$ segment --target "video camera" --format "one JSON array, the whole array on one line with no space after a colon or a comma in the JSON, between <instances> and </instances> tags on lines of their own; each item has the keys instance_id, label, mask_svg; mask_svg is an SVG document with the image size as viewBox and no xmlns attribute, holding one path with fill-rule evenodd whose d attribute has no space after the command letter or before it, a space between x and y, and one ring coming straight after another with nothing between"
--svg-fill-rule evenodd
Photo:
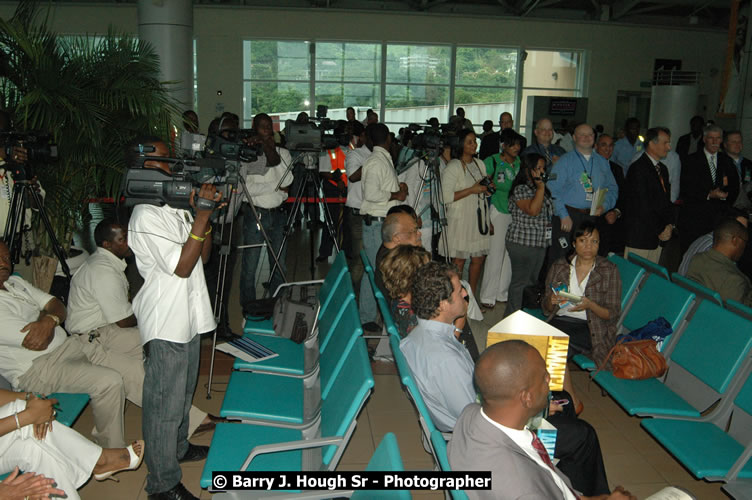
<instances>
[{"instance_id":1,"label":"video camera","mask_svg":"<svg viewBox=\"0 0 752 500\"><path fill-rule=\"evenodd\" d=\"M286 120L285 127L286 146L288 150L299 152L319 152L334 149L341 146L348 146L352 135L346 131L337 132L340 122L327 119L328 107L324 105L318 105L316 113L316 118L300 124L294 120ZM334 133L327 133L330 129Z\"/></svg>"},{"instance_id":2,"label":"video camera","mask_svg":"<svg viewBox=\"0 0 752 500\"><path fill-rule=\"evenodd\" d=\"M156 147L149 145L139 145L127 153L131 161L124 175L121 189L121 193L125 198L125 207L131 207L143 203L160 206L166 204L174 208L191 209L189 201L191 192L194 188L199 187L204 183L215 183L216 179L223 177L228 173L227 163L224 158L212 158L180 159L151 156L146 156L146 153L154 152ZM163 162L170 165L171 174L156 168L145 167L145 161Z\"/></svg>"},{"instance_id":3,"label":"video camera","mask_svg":"<svg viewBox=\"0 0 752 500\"><path fill-rule=\"evenodd\" d=\"M416 123L408 124L408 128L415 134L412 138L412 146L415 150L427 152L433 151L440 154L444 147L448 147L455 148L458 144L458 139L455 129L449 124L443 124L437 129L430 125L421 125Z\"/></svg>"},{"instance_id":4,"label":"video camera","mask_svg":"<svg viewBox=\"0 0 752 500\"><path fill-rule=\"evenodd\" d=\"M9 131L7 132L0 132L0 147L2 147L6 157L6 170L10 171L14 181L26 181L31 180L34 176L32 165L43 163L51 163L57 161L58 157L57 145L52 142L51 134L32 131L22 132ZM27 159L25 163L16 162L13 158L14 156L13 149L20 146L26 150Z\"/></svg>"},{"instance_id":5,"label":"video camera","mask_svg":"<svg viewBox=\"0 0 752 500\"><path fill-rule=\"evenodd\" d=\"M248 145L247 140L258 135L254 129L226 129L215 135L208 136L205 144L204 155L205 158L219 158L229 161L255 162L263 154L263 148L261 144Z\"/></svg>"}]
</instances>

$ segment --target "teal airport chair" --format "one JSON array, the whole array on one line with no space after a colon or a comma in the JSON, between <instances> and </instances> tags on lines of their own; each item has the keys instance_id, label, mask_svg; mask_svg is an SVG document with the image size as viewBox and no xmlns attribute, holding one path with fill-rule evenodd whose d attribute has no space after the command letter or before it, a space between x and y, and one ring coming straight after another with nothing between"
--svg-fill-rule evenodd
<instances>
[{"instance_id":1,"label":"teal airport chair","mask_svg":"<svg viewBox=\"0 0 752 500\"><path fill-rule=\"evenodd\" d=\"M309 379L282 377L272 374L237 371L232 373L221 409L220 415L227 418L241 420L245 423L250 423L283 427L302 428L312 425L319 416L322 402L329 397L332 388L357 340L362 334L358 309L353 301L348 301L343 314L334 329L329 347L320 355L318 378L314 375Z\"/></svg>"},{"instance_id":2,"label":"teal airport chair","mask_svg":"<svg viewBox=\"0 0 752 500\"><path fill-rule=\"evenodd\" d=\"M321 284L319 291L319 301L321 308L319 314L325 313L330 305L332 298L332 293L349 274L344 251L340 251L335 258L331 267L323 280L317 280L303 281L291 283L284 283L277 288L274 295L276 296L282 288L298 284ZM272 318L266 319L246 316L246 321L244 327L244 333L250 333L270 335L275 335Z\"/></svg>"},{"instance_id":3,"label":"teal airport chair","mask_svg":"<svg viewBox=\"0 0 752 500\"><path fill-rule=\"evenodd\" d=\"M279 499L277 498L308 500L321 500L333 498L350 498L358 500L408 500L413 498L408 490L338 490L328 491L306 491L298 493L282 492L264 492L236 491L217 494L212 497L217 500L240 500L254 498L262 498ZM390 432L383 437L381 442L376 449L365 470L367 472L395 472L404 471L404 467L395 435Z\"/></svg>"},{"instance_id":4,"label":"teal airport chair","mask_svg":"<svg viewBox=\"0 0 752 500\"><path fill-rule=\"evenodd\" d=\"M709 301L702 301L685 330L679 338L668 361L669 367L663 382L655 378L644 380L628 380L615 378L611 372L603 371L596 374L593 379L620 404L630 415L651 416L678 416L696 419L717 401L735 390L735 375L740 371L752 348L752 328L747 320ZM722 410L722 406L714 410Z\"/></svg>"},{"instance_id":5,"label":"teal airport chair","mask_svg":"<svg viewBox=\"0 0 752 500\"><path fill-rule=\"evenodd\" d=\"M723 302L719 293L704 286L689 278L683 276L677 273L672 273L672 282L694 293L698 298L711 301L723 307Z\"/></svg>"},{"instance_id":6,"label":"teal airport chair","mask_svg":"<svg viewBox=\"0 0 752 500\"><path fill-rule=\"evenodd\" d=\"M303 344L298 344L288 339L279 337L251 334L243 335L253 340L277 353L276 357L257 362L248 362L237 357L233 365L234 370L261 372L300 378L307 378L317 369L320 353L325 351L334 332L334 327L340 319L348 303L355 301L355 296L350 279L345 279L332 293L332 305L322 314L320 312L313 333Z\"/></svg>"},{"instance_id":7,"label":"teal airport chair","mask_svg":"<svg viewBox=\"0 0 752 500\"><path fill-rule=\"evenodd\" d=\"M729 483L724 489L735 491L751 491L752 469L749 459L752 454L752 380L750 376L750 364L746 363L744 383L733 399L733 403L723 419L706 418L698 420L689 420L669 418L656 418L642 420L641 425L696 477L710 481L725 481ZM736 494L734 498L751 498Z\"/></svg>"},{"instance_id":8,"label":"teal airport chair","mask_svg":"<svg viewBox=\"0 0 752 500\"><path fill-rule=\"evenodd\" d=\"M438 463L442 471L446 472L450 472L451 468L448 461L446 442L442 433L438 431L434 431L431 435L431 441L436 452ZM468 498L466 494L463 490L448 490L453 500L467 500Z\"/></svg>"},{"instance_id":9,"label":"teal airport chair","mask_svg":"<svg viewBox=\"0 0 752 500\"><path fill-rule=\"evenodd\" d=\"M218 424L215 430L207 459L202 473L200 485L204 488L211 488L212 471L298 471L335 470L356 426L356 418L375 384L364 339L358 339L322 407L319 424L303 430L231 423Z\"/></svg>"},{"instance_id":10,"label":"teal airport chair","mask_svg":"<svg viewBox=\"0 0 752 500\"><path fill-rule=\"evenodd\" d=\"M647 272L658 275L667 280L670 280L669 272L666 268L644 258L638 255L633 253L628 253L627 260L640 266L644 268Z\"/></svg>"}]
</instances>

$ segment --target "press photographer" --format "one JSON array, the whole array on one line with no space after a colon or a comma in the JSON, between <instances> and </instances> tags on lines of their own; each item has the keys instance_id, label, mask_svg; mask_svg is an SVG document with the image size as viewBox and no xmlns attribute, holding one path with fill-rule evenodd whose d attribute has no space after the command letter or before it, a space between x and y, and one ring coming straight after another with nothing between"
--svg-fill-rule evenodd
<instances>
[{"instance_id":1,"label":"press photographer","mask_svg":"<svg viewBox=\"0 0 752 500\"><path fill-rule=\"evenodd\" d=\"M146 459L149 471L145 489L151 498L195 498L181 483L181 462L200 460L208 455L208 447L188 443L188 413L197 382L200 350L199 334L214 330L216 326L200 260L207 262L212 246L212 232L209 222L211 214L220 207L222 196L212 184L204 183L199 190L190 186L187 203L195 210L195 220L188 210L173 207L168 203L158 206L142 202L135 206L128 227L129 244L136 258L137 266L146 282L133 300L133 310L140 326L141 341L144 346L143 435L149 452ZM156 137L143 137L129 144L127 151L128 164L139 158L144 169L163 173L171 177L173 172L165 159L169 154L166 144Z\"/></svg>"}]
</instances>

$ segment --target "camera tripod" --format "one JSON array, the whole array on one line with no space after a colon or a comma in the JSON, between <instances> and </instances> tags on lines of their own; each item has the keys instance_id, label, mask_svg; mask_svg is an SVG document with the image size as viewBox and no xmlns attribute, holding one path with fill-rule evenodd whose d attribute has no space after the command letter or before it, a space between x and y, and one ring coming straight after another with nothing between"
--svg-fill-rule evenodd
<instances>
[{"instance_id":1,"label":"camera tripod","mask_svg":"<svg viewBox=\"0 0 752 500\"><path fill-rule=\"evenodd\" d=\"M226 211L218 220L221 224L221 230L215 237L220 238L219 263L217 284L213 307L215 321L219 324L222 318L224 303L224 294L228 263L232 247L235 213L230 219L230 211L234 209L233 203L241 203L243 198L238 199L236 191L239 186L250 207L254 218L264 239L263 243L236 246L238 250L250 248L267 248L275 263L268 277L270 283L275 271L279 266L279 272L284 283L288 280L278 259L281 254L281 246L279 252L275 253L271 241L264 228L254 205L253 199L248 190L243 175L237 175L237 182L227 184L228 197ZM211 399L211 391L217 339L217 330L215 329L212 338L212 350L207 388L207 399ZM265 286L264 298L272 292L269 286ZM225 229L229 226L227 239L225 241Z\"/></svg>"},{"instance_id":2,"label":"camera tripod","mask_svg":"<svg viewBox=\"0 0 752 500\"><path fill-rule=\"evenodd\" d=\"M70 284L71 276L70 270L66 260L67 255L56 236L41 198L36 187L36 182L26 179L16 179L16 172L12 169L6 169L6 175L10 175L13 171L14 182L7 219L4 230L4 239L9 249L11 260L16 265L20 260L22 244L21 240L23 232L30 231L30 227L26 227L26 209L32 207L37 208L41 221L50 240L52 249L60 264L68 285Z\"/></svg>"},{"instance_id":3,"label":"camera tripod","mask_svg":"<svg viewBox=\"0 0 752 500\"><path fill-rule=\"evenodd\" d=\"M283 233L282 243L278 255L280 255L292 230L296 214L304 200L308 203L315 202L323 215L325 228L333 242L335 253L341 250L336 236L337 232L334 229L334 224L327 206L322 197L323 195L322 182L315 167L317 163L312 155L319 152L318 149L310 151L303 151L293 160L277 185L278 190L298 160L305 159L306 163L302 181L298 187ZM309 234L310 259L311 265L310 270L312 280L315 276L315 245L313 236ZM306 188L313 189L313 197L305 196ZM275 266L278 264L275 258Z\"/></svg>"},{"instance_id":4,"label":"camera tripod","mask_svg":"<svg viewBox=\"0 0 752 500\"><path fill-rule=\"evenodd\" d=\"M437 257L443 250L444 258L449 261L448 253L446 208L443 196L440 171L440 160L438 154L425 154L421 156L417 156L409 160L403 171L413 168L420 168L422 163L423 169L420 175L421 183L413 207L418 217L422 217L424 211L429 209L432 226L431 250L433 257ZM429 202L418 213L418 209L426 184L429 190ZM440 241L435 241L438 234Z\"/></svg>"}]
</instances>

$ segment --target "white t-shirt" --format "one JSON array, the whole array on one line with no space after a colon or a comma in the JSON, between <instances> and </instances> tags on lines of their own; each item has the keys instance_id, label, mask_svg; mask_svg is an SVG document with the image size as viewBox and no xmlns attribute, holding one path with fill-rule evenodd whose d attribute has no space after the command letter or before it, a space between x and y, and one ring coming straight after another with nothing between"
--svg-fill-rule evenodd
<instances>
[{"instance_id":1,"label":"white t-shirt","mask_svg":"<svg viewBox=\"0 0 752 500\"><path fill-rule=\"evenodd\" d=\"M40 312L46 305L54 297L36 288L18 276L10 276L4 285L5 290L0 290L0 347L0 374L16 388L18 378L29 370L33 360L40 356L51 352L65 342L67 335L64 329L59 326L55 328L53 339L45 351L34 351L27 349L21 345L27 334L19 331L28 324L38 320Z\"/></svg>"},{"instance_id":2,"label":"white t-shirt","mask_svg":"<svg viewBox=\"0 0 752 500\"><path fill-rule=\"evenodd\" d=\"M392 193L399 191L399 183L390 153L382 147L375 146L372 154L363 165L361 185L363 193L363 201L361 205L361 213L377 217L385 217L389 209L401 203L397 200L390 200Z\"/></svg>"},{"instance_id":3,"label":"white t-shirt","mask_svg":"<svg viewBox=\"0 0 752 500\"><path fill-rule=\"evenodd\" d=\"M180 258L182 248L189 236L193 219L188 211L165 206L159 207L142 204L135 207L128 228L129 245L135 255L138 269L145 282L133 301L133 309L138 321L142 344L158 339L179 343L188 343L196 334L212 331L216 326L200 258L188 277L183 279L174 273Z\"/></svg>"},{"instance_id":4,"label":"white t-shirt","mask_svg":"<svg viewBox=\"0 0 752 500\"><path fill-rule=\"evenodd\" d=\"M346 206L357 209L361 208L363 197L361 181L354 182L349 178L362 166L372 153L366 146L361 146L348 154L345 161L346 174L348 178L347 195Z\"/></svg>"},{"instance_id":5,"label":"white t-shirt","mask_svg":"<svg viewBox=\"0 0 752 500\"><path fill-rule=\"evenodd\" d=\"M74 274L71 282L66 327L72 333L86 334L103 326L115 323L132 315L133 310L128 298L129 285L124 272L127 265L125 261L117 257L109 250L99 247Z\"/></svg>"},{"instance_id":6,"label":"white t-shirt","mask_svg":"<svg viewBox=\"0 0 752 500\"><path fill-rule=\"evenodd\" d=\"M276 190L277 185L287 171L292 159L287 149L277 147L277 151L280 156L281 160L279 164L273 167L265 167L264 175L248 174L245 176L246 186L255 206L268 209L279 207L288 197L288 193L281 190ZM291 170L285 177L281 187L286 187L293 183L293 174ZM261 156L257 161L248 165L257 166L259 162L266 162L266 156Z\"/></svg>"}]
</instances>

